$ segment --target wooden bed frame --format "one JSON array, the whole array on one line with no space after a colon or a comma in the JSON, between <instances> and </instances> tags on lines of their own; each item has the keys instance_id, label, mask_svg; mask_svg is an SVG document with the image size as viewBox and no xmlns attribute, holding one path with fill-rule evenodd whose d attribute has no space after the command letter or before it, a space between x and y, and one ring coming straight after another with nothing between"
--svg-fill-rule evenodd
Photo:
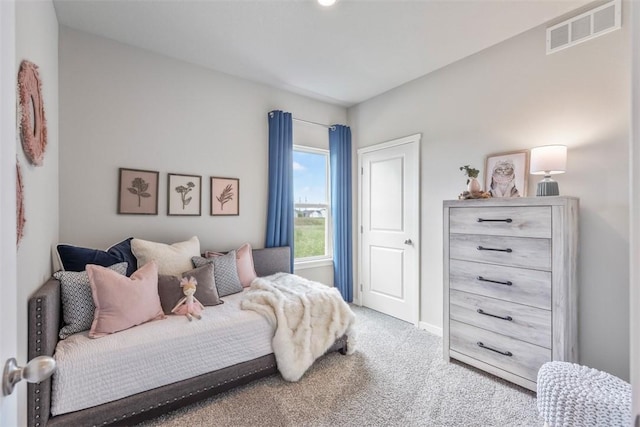
<instances>
[{"instance_id":1,"label":"wooden bed frame","mask_svg":"<svg viewBox=\"0 0 640 427\"><path fill-rule=\"evenodd\" d=\"M28 384L28 425L32 427L130 425L159 416L173 410L277 372L276 362L273 353L265 356L185 380L150 390L98 406L53 417L50 412L51 398L51 379L35 384ZM33 294L29 301L28 310L28 351L29 359L42 355L53 356L58 340L58 335L62 319L61 314L60 284L56 279L50 279ZM290 272L290 247L253 250L253 257L257 276L264 276L280 272ZM335 342L328 352L337 351L346 355L347 347L347 337L343 336Z\"/></svg>"}]
</instances>

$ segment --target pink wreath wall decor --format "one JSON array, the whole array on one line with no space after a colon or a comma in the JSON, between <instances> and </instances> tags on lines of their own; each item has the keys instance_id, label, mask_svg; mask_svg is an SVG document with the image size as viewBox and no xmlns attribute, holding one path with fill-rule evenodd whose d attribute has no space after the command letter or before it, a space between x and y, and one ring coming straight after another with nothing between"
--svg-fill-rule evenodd
<instances>
[{"instance_id":1,"label":"pink wreath wall decor","mask_svg":"<svg viewBox=\"0 0 640 427\"><path fill-rule=\"evenodd\" d=\"M17 230L17 244L19 244L24 234L24 229L26 221L25 215L24 202L24 188L23 186L21 169L19 164L17 161L16 166L16 208Z\"/></svg>"},{"instance_id":2,"label":"pink wreath wall decor","mask_svg":"<svg viewBox=\"0 0 640 427\"><path fill-rule=\"evenodd\" d=\"M40 166L43 164L44 153L47 145L47 134L46 121L41 90L41 82L37 66L29 61L23 60L20 66L18 77L19 100L20 114L20 132L23 149L27 158L33 165Z\"/></svg>"}]
</instances>

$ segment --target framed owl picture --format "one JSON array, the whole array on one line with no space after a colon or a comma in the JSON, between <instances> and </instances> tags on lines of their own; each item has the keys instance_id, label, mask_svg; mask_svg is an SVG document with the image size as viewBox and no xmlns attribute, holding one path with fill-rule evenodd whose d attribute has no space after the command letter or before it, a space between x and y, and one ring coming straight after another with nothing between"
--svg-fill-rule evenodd
<instances>
[{"instance_id":1,"label":"framed owl picture","mask_svg":"<svg viewBox=\"0 0 640 427\"><path fill-rule=\"evenodd\" d=\"M529 168L529 150L521 150L512 152L500 153L487 156L485 167L485 191L489 192L493 198L516 197L526 197L527 193Z\"/></svg>"}]
</instances>

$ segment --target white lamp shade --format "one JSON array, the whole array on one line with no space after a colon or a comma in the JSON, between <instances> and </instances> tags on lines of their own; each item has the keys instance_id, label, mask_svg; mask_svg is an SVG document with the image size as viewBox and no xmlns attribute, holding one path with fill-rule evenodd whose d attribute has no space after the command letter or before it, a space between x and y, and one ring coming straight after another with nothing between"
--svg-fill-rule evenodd
<instances>
[{"instance_id":1,"label":"white lamp shade","mask_svg":"<svg viewBox=\"0 0 640 427\"><path fill-rule=\"evenodd\" d=\"M536 175L547 175L560 174L566 172L567 147L563 145L548 145L531 149L530 173Z\"/></svg>"},{"instance_id":2,"label":"white lamp shade","mask_svg":"<svg viewBox=\"0 0 640 427\"><path fill-rule=\"evenodd\" d=\"M336 3L336 0L317 0L320 5L327 7L331 6Z\"/></svg>"}]
</instances>

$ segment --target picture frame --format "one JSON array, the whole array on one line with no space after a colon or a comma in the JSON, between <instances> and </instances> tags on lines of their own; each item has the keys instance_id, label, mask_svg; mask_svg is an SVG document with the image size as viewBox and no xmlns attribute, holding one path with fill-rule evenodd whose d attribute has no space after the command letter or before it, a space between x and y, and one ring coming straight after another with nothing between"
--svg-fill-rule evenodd
<instances>
[{"instance_id":1,"label":"picture frame","mask_svg":"<svg viewBox=\"0 0 640 427\"><path fill-rule=\"evenodd\" d=\"M202 176L196 175L179 174L173 173L168 173L167 184L167 215L172 216L201 216L202 187Z\"/></svg>"},{"instance_id":2,"label":"picture frame","mask_svg":"<svg viewBox=\"0 0 640 427\"><path fill-rule=\"evenodd\" d=\"M239 216L239 178L215 177L211 177L211 216Z\"/></svg>"},{"instance_id":3,"label":"picture frame","mask_svg":"<svg viewBox=\"0 0 640 427\"><path fill-rule=\"evenodd\" d=\"M490 193L492 197L497 198L526 197L528 193L529 155L529 150L520 150L518 151L506 152L493 154L486 157L485 166L485 191Z\"/></svg>"},{"instance_id":4,"label":"picture frame","mask_svg":"<svg viewBox=\"0 0 640 427\"><path fill-rule=\"evenodd\" d=\"M118 214L154 215L158 215L158 194L159 172L155 171L123 168L119 168L118 203Z\"/></svg>"}]
</instances>

